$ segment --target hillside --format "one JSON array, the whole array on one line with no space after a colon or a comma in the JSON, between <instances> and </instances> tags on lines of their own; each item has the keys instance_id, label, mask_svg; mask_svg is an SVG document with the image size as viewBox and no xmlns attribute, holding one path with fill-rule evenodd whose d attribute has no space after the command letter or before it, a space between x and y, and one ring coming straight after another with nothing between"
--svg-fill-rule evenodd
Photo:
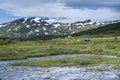
<instances>
[{"instance_id":1,"label":"hillside","mask_svg":"<svg viewBox=\"0 0 120 80\"><path fill-rule=\"evenodd\" d=\"M109 35L113 32L114 33L114 31L110 31L113 30L112 25L113 23L113 26L117 26L117 24L114 24L120 22L119 20L114 21L102 22L96 22L89 19L84 21L79 21L71 23L67 22L69 23L59 22L55 19L45 18L33 17L31 18L23 18L19 19L6 23L0 24L0 38L4 39L6 38L17 39L15 38L20 39L31 39L33 40L40 39L44 40L43 39L47 40L45 39L51 39L65 37L71 35L76 36L83 35L87 34L87 35L91 34L94 35L94 33L98 35L99 34L101 36L104 36L104 33ZM107 25L110 27L104 26L104 28L100 27L104 25ZM115 34L116 36L116 33L120 33L119 32L115 32ZM109 23L111 25L108 25ZM85 30L90 30L88 31ZM98 33L100 33L102 34L100 34ZM113 34L111 34L113 35L115 35ZM92 29L94 30L91 30Z\"/></svg>"},{"instance_id":2,"label":"hillside","mask_svg":"<svg viewBox=\"0 0 120 80\"><path fill-rule=\"evenodd\" d=\"M79 36L92 37L107 37L116 36L120 36L120 21L119 23L109 24L105 26L103 26L93 29L81 32L79 32L71 35L74 36Z\"/></svg>"},{"instance_id":3,"label":"hillside","mask_svg":"<svg viewBox=\"0 0 120 80\"><path fill-rule=\"evenodd\" d=\"M55 38L65 36L71 35L71 34L82 31L95 28L101 25L101 23L97 22L93 22L93 21L89 19L89 20L75 22L73 23L67 23L57 22L57 20L47 18L43 18L33 17L31 18L23 18L10 22L2 24L0 24L0 38L18 38L23 39L34 38L38 39L36 38L42 39L51 38Z\"/></svg>"}]
</instances>

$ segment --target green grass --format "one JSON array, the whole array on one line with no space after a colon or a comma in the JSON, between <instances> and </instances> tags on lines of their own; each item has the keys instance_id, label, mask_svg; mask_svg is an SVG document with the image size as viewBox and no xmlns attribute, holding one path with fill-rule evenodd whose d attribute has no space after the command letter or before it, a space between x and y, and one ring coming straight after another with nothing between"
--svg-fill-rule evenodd
<instances>
[{"instance_id":1,"label":"green grass","mask_svg":"<svg viewBox=\"0 0 120 80\"><path fill-rule=\"evenodd\" d=\"M79 66L77 67L82 66L86 66L97 65L102 64L109 65L113 64L115 66L116 65L120 65L120 58L111 58L107 57L93 56L85 56L83 57L71 57L63 58L53 59L39 60L28 61L24 62L16 63L13 65L22 66L41 66L45 67L54 66L63 66L61 67L66 66Z\"/></svg>"},{"instance_id":2,"label":"green grass","mask_svg":"<svg viewBox=\"0 0 120 80\"><path fill-rule=\"evenodd\" d=\"M97 68L87 68L87 71L110 71L110 69L106 68L101 68L95 67ZM115 65L114 64L114 66L115 66Z\"/></svg>"},{"instance_id":3,"label":"green grass","mask_svg":"<svg viewBox=\"0 0 120 80\"><path fill-rule=\"evenodd\" d=\"M98 38L93 38L89 39L91 40L90 42L86 42L82 39L84 38L78 37L69 37L71 38L58 39L54 40L40 41L42 40L32 41L16 41L16 42L5 45L0 45L0 60L5 60L20 59L24 59L30 57L46 56L62 54L102 54L100 55L104 54L120 56L120 37L114 37Z\"/></svg>"}]
</instances>

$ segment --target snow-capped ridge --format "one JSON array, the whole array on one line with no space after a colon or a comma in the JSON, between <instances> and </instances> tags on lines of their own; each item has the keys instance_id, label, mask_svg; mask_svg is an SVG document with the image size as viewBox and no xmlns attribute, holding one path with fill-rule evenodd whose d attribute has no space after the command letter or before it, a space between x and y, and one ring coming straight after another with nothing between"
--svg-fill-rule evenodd
<instances>
[{"instance_id":1,"label":"snow-capped ridge","mask_svg":"<svg viewBox=\"0 0 120 80\"><path fill-rule=\"evenodd\" d=\"M40 23L41 18L34 18L33 20L38 23Z\"/></svg>"}]
</instances>

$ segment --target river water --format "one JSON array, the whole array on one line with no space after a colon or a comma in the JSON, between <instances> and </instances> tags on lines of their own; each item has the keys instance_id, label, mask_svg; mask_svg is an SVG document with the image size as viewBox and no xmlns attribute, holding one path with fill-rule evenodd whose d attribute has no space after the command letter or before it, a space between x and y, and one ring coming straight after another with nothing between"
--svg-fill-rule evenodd
<instances>
[{"instance_id":1,"label":"river water","mask_svg":"<svg viewBox=\"0 0 120 80\"><path fill-rule=\"evenodd\" d=\"M118 58L116 56L100 55L83 54L75 54L73 55L70 54L66 55L60 55L52 56L42 57L30 58L22 60L16 60L4 61L0 61L0 80L120 80L120 70L118 69L112 69L112 66L107 66L100 64L102 65L97 66L81 67L74 67L76 66L70 67L37 67L21 66L15 66L11 65L12 63L24 61L33 60L45 59L54 58L70 57L83 56L102 56L114 58ZM95 68L99 68L104 70L98 71L94 70L90 70L92 67L92 69Z\"/></svg>"}]
</instances>

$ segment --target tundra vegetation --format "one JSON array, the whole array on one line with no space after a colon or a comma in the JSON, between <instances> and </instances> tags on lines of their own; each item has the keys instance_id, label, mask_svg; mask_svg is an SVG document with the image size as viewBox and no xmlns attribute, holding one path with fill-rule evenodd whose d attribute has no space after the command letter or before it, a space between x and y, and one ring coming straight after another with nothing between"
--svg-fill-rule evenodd
<instances>
[{"instance_id":1,"label":"tundra vegetation","mask_svg":"<svg viewBox=\"0 0 120 80\"><path fill-rule=\"evenodd\" d=\"M88 38L91 40L88 42L84 41L84 39L80 37L68 37L70 38L56 39L52 40L48 40L42 41L44 40L29 41L9 40L1 40L0 47L0 60L10 60L21 59L25 59L31 57L38 57L54 55L67 54L91 54L108 55L113 55L119 57L120 55L120 37L112 37L94 38ZM93 57L89 56L91 57L76 57L56 59L40 60L27 62L23 62L14 64L14 65L18 65L35 66L74 66L72 65L77 66L91 65L104 64L113 64L117 65L118 68L120 60L119 58L116 59L104 57Z\"/></svg>"},{"instance_id":2,"label":"tundra vegetation","mask_svg":"<svg viewBox=\"0 0 120 80\"><path fill-rule=\"evenodd\" d=\"M99 38L90 38L90 41L88 42L84 41L84 39L80 37L71 37L69 38L58 39L52 40L48 40L44 41L40 40L34 41L26 41L12 40L14 41L6 40L0 40L0 60L5 60L20 59L24 59L30 57L35 57L48 56L52 55L69 54L101 54L99 55L106 54L111 55L120 56L120 37L117 37L117 40L116 37Z\"/></svg>"}]
</instances>

